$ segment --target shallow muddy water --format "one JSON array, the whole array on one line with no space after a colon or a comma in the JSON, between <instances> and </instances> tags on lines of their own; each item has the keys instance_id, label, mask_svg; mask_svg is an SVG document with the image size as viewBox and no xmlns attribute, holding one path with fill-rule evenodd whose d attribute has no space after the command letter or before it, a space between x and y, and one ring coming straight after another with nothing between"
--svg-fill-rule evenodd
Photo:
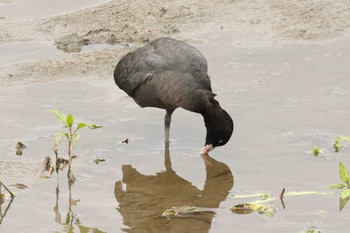
<instances>
[{"instance_id":1,"label":"shallow muddy water","mask_svg":"<svg viewBox=\"0 0 350 233\"><path fill-rule=\"evenodd\" d=\"M64 52L63 52L50 44L45 42L35 41L28 41L26 42L17 42L0 44L0 67L9 65L22 63L29 62L33 62L38 60L49 59L56 59L64 56Z\"/></svg>"},{"instance_id":2,"label":"shallow muddy water","mask_svg":"<svg viewBox=\"0 0 350 233\"><path fill-rule=\"evenodd\" d=\"M0 21L6 21L25 20L37 18L44 18L62 14L78 10L96 5L107 1L105 0L86 0L82 1L76 0L7 0L9 1L0 1Z\"/></svg>"},{"instance_id":3,"label":"shallow muddy water","mask_svg":"<svg viewBox=\"0 0 350 233\"><path fill-rule=\"evenodd\" d=\"M204 142L205 132L202 116L179 109L174 112L170 136L170 152L164 150L163 135L163 123L164 111L157 109L141 109L136 104L114 85L113 79L90 81L73 81L69 80L2 88L0 94L2 133L0 137L0 177L6 184L21 183L29 185L30 189L16 190L17 196L12 203L8 199L1 205L2 217L6 207L10 205L0 224L1 232L229 232L299 232L313 226L325 232L345 232L349 230L350 205L339 212L339 194L290 197L285 198L285 210L279 201L268 203L277 209L275 217L270 218L255 213L243 215L233 214L228 208L255 199L232 199L231 195L262 193L279 194L284 187L288 191L306 191L329 192L328 184L339 183L338 170L339 160L350 169L349 146L338 154L332 153L332 143L337 135L349 135L350 95L350 65L350 46L349 39L318 43L285 43L266 47L248 46L237 46L237 38L229 31L218 28L207 33L197 34L196 39L203 42L194 44L207 57L213 88L222 107L230 113L235 123L234 135L228 144L214 150L209 157L199 157L199 151ZM46 110L52 108L75 115L78 121L91 122L103 125L102 129L95 130L81 129L81 139L74 150L78 156L72 164L77 179L69 195L66 175L62 173L58 183L54 174L51 179L39 180L40 162L48 155L54 157L52 149L56 132L62 129L55 116ZM215 211L168 219L161 217L162 212L169 207L191 206L208 207ZM306 152L316 145L326 149L327 153L315 157ZM21 157L16 156L14 148L18 140L28 146ZM93 162L97 157L107 160L97 165ZM128 137L129 144L121 143Z\"/></svg>"}]
</instances>

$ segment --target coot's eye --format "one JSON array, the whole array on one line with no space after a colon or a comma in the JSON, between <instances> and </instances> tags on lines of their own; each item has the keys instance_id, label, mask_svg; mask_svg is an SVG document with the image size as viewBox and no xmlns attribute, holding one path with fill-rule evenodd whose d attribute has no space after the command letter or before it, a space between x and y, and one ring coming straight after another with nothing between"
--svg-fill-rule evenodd
<instances>
[{"instance_id":1,"label":"coot's eye","mask_svg":"<svg viewBox=\"0 0 350 233\"><path fill-rule=\"evenodd\" d=\"M222 139L217 142L220 144L224 142L225 141Z\"/></svg>"}]
</instances>

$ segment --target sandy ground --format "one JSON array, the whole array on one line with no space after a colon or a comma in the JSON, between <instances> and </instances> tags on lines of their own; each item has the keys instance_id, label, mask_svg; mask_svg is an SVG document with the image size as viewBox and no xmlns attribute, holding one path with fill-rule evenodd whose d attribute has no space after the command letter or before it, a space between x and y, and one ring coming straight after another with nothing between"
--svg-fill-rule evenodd
<instances>
[{"instance_id":1,"label":"sandy ground","mask_svg":"<svg viewBox=\"0 0 350 233\"><path fill-rule=\"evenodd\" d=\"M50 18L26 20L11 22L0 21L0 43L31 41L47 41L70 54L63 58L37 61L28 63L14 64L0 68L0 85L5 86L54 80L65 78L111 78L113 69L120 57L133 48L161 36L170 36L185 39L182 32L194 31L204 25L215 26L224 28L228 26L233 30L239 31L249 31L251 36L247 37L250 46L264 46L290 40L302 40L309 41L329 39L346 35L350 24L350 2L346 0L333 1L329 0L288 0L235 0L185 0L164 2L159 0L140 1L112 0L102 5ZM122 47L79 53L83 46L102 43L111 45L118 44ZM11 0L0 0L4 4Z\"/></svg>"}]
</instances>

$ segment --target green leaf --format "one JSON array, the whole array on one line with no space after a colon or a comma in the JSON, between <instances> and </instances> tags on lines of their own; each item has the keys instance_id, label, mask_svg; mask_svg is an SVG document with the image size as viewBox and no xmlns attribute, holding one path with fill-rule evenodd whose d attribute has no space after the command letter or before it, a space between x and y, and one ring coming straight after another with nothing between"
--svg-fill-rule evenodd
<instances>
[{"instance_id":1,"label":"green leaf","mask_svg":"<svg viewBox=\"0 0 350 233\"><path fill-rule=\"evenodd\" d=\"M67 133L60 131L62 132L58 132L56 136L55 143L55 145L59 145L61 141L62 137Z\"/></svg>"},{"instance_id":2,"label":"green leaf","mask_svg":"<svg viewBox=\"0 0 350 233\"><path fill-rule=\"evenodd\" d=\"M299 233L321 233L321 230L318 229L314 227L312 227L306 230L303 230Z\"/></svg>"},{"instance_id":3,"label":"green leaf","mask_svg":"<svg viewBox=\"0 0 350 233\"><path fill-rule=\"evenodd\" d=\"M67 121L67 117L66 115L62 113L57 110L53 109L51 109L47 111L53 112L57 117L59 121L60 120L63 124L64 122L65 126L68 126Z\"/></svg>"},{"instance_id":4,"label":"green leaf","mask_svg":"<svg viewBox=\"0 0 350 233\"><path fill-rule=\"evenodd\" d=\"M338 136L339 139L345 141L349 141L350 143L350 136Z\"/></svg>"},{"instance_id":5,"label":"green leaf","mask_svg":"<svg viewBox=\"0 0 350 233\"><path fill-rule=\"evenodd\" d=\"M349 184L350 178L346 169L342 163L340 162L339 166L340 178L343 182L347 184L347 186L350 186Z\"/></svg>"},{"instance_id":6,"label":"green leaf","mask_svg":"<svg viewBox=\"0 0 350 233\"><path fill-rule=\"evenodd\" d=\"M316 146L315 145L312 149L312 150L305 151L308 152L306 153L312 154L317 157L319 154L322 154L326 152L327 151L323 148L320 148Z\"/></svg>"},{"instance_id":7,"label":"green leaf","mask_svg":"<svg viewBox=\"0 0 350 233\"><path fill-rule=\"evenodd\" d=\"M313 153L315 157L316 155L316 157L320 154L321 154L325 153L325 149L317 147L318 146L314 146L313 149Z\"/></svg>"},{"instance_id":8,"label":"green leaf","mask_svg":"<svg viewBox=\"0 0 350 233\"><path fill-rule=\"evenodd\" d=\"M350 142L350 137L348 136L339 136L337 137L336 137L335 141L333 145L333 146L335 150L335 152L339 152L344 146L342 143L342 141L346 141Z\"/></svg>"},{"instance_id":9,"label":"green leaf","mask_svg":"<svg viewBox=\"0 0 350 233\"><path fill-rule=\"evenodd\" d=\"M72 115L70 114L68 114L67 117L66 121L68 126L71 128L74 122L74 119Z\"/></svg>"},{"instance_id":10,"label":"green leaf","mask_svg":"<svg viewBox=\"0 0 350 233\"><path fill-rule=\"evenodd\" d=\"M341 197L342 199L346 199L346 198L350 197L350 189L346 189L341 192Z\"/></svg>"},{"instance_id":11,"label":"green leaf","mask_svg":"<svg viewBox=\"0 0 350 233\"><path fill-rule=\"evenodd\" d=\"M53 149L54 152L57 156L58 154L58 147L62 139L62 138L65 134L65 132L61 132L63 131L59 132L58 132L56 136L55 143Z\"/></svg>"},{"instance_id":12,"label":"green leaf","mask_svg":"<svg viewBox=\"0 0 350 233\"><path fill-rule=\"evenodd\" d=\"M82 128L88 126L84 123L78 123L78 125L76 131Z\"/></svg>"},{"instance_id":13,"label":"green leaf","mask_svg":"<svg viewBox=\"0 0 350 233\"><path fill-rule=\"evenodd\" d=\"M338 183L340 184L332 184L327 186L330 188L339 189L343 189L344 187L348 187L342 183Z\"/></svg>"},{"instance_id":14,"label":"green leaf","mask_svg":"<svg viewBox=\"0 0 350 233\"><path fill-rule=\"evenodd\" d=\"M339 142L337 142L333 144L333 148L334 148L336 153L340 151L344 146Z\"/></svg>"},{"instance_id":15,"label":"green leaf","mask_svg":"<svg viewBox=\"0 0 350 233\"><path fill-rule=\"evenodd\" d=\"M87 127L91 129L95 129L102 128L102 126L94 124L86 124Z\"/></svg>"},{"instance_id":16,"label":"green leaf","mask_svg":"<svg viewBox=\"0 0 350 233\"><path fill-rule=\"evenodd\" d=\"M258 197L262 198L264 200L269 198L272 197L272 194L264 193L258 193L256 194L239 195L235 195L231 197L235 199L238 198L243 198Z\"/></svg>"},{"instance_id":17,"label":"green leaf","mask_svg":"<svg viewBox=\"0 0 350 233\"><path fill-rule=\"evenodd\" d=\"M339 209L341 212L342 210L348 202L349 201L349 197L346 198L342 199L344 198L340 198Z\"/></svg>"},{"instance_id":18,"label":"green leaf","mask_svg":"<svg viewBox=\"0 0 350 233\"><path fill-rule=\"evenodd\" d=\"M288 192L284 193L284 196L298 196L313 195L330 195L334 193L319 192L315 191L302 191L300 192Z\"/></svg>"}]
</instances>

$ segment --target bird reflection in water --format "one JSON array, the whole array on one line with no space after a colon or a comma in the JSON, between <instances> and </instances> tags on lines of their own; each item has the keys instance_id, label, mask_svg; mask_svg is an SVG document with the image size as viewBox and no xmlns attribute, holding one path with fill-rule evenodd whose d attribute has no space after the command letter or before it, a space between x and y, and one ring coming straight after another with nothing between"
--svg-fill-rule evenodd
<instances>
[{"instance_id":1,"label":"bird reflection in water","mask_svg":"<svg viewBox=\"0 0 350 233\"><path fill-rule=\"evenodd\" d=\"M169 149L165 149L165 166L166 170L155 175L143 175L130 165L125 165L122 167L123 175L123 180L115 182L115 197L119 204L118 210L124 219L124 224L129 228L123 229L126 232L209 232L210 226L215 213L207 212L195 214L184 217L172 218L171 220L161 217L163 211L172 207L191 206L213 208L219 207L221 201L225 200L234 183L232 172L227 165L212 158L208 154L201 155L205 164L206 172L206 179L204 189L200 190L188 181L177 175L175 171L172 169ZM122 187L122 181L126 186L126 192Z\"/></svg>"}]
</instances>

